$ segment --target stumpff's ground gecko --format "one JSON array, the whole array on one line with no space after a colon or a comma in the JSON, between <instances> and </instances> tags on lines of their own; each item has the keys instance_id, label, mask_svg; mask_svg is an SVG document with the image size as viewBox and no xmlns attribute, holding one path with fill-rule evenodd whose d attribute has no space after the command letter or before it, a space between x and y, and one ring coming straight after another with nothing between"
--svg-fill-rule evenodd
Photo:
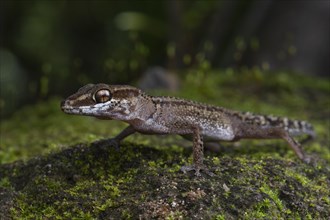
<instances>
[{"instance_id":1,"label":"stumpff's ground gecko","mask_svg":"<svg viewBox=\"0 0 330 220\"><path fill-rule=\"evenodd\" d=\"M314 137L314 131L312 126L306 122L271 116L258 115L247 112L239 112L219 107L195 102L173 97L156 97L145 94L142 90L131 86L123 85L89 84L79 89L76 93L70 96L61 103L61 107L64 112L69 114L93 116L102 119L113 119L123 121L130 125L115 137L108 140L107 144L118 147L121 140L136 132L144 134L177 134L189 139L193 140L193 164L189 166L183 166L181 170L184 172L194 170L196 175L200 175L200 170L211 174L203 163L203 142L230 141L236 141L244 138L267 139L281 138L285 140L301 160L306 161L310 160L305 155L299 143L292 138L292 136L306 134L310 137Z\"/></svg>"}]
</instances>

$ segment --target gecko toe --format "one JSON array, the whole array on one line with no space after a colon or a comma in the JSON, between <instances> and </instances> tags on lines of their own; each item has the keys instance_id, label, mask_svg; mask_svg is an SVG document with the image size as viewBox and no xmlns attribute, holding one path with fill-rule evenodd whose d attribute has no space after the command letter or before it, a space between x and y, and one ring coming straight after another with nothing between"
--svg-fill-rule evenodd
<instances>
[{"instance_id":1,"label":"gecko toe","mask_svg":"<svg viewBox=\"0 0 330 220\"><path fill-rule=\"evenodd\" d=\"M319 157L316 155L305 155L303 159L302 159L304 163L314 166L316 166L318 161L319 161Z\"/></svg>"},{"instance_id":2,"label":"gecko toe","mask_svg":"<svg viewBox=\"0 0 330 220\"><path fill-rule=\"evenodd\" d=\"M202 172L212 177L213 176L215 176L215 174L209 170L209 169L204 166L189 165L187 166L182 166L180 170L184 173L190 172L191 171L195 171L195 176L199 177L201 176L201 172Z\"/></svg>"},{"instance_id":3,"label":"gecko toe","mask_svg":"<svg viewBox=\"0 0 330 220\"><path fill-rule=\"evenodd\" d=\"M312 158L310 156L306 156L303 158L303 162L307 164L310 164L312 162Z\"/></svg>"}]
</instances>

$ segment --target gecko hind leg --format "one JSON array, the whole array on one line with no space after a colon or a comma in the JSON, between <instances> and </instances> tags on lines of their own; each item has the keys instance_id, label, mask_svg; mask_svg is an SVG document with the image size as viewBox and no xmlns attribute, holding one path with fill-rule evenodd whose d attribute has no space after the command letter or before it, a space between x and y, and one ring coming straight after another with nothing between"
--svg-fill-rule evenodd
<instances>
[{"instance_id":1,"label":"gecko hind leg","mask_svg":"<svg viewBox=\"0 0 330 220\"><path fill-rule=\"evenodd\" d=\"M285 140L298 157L298 158L307 163L311 162L310 161L309 157L306 157L301 147L301 145L290 136L289 133L282 128L278 127L262 128L262 129L254 127L250 127L243 129L240 134L236 138L240 139L243 138L254 138L267 139L280 138Z\"/></svg>"}]
</instances>

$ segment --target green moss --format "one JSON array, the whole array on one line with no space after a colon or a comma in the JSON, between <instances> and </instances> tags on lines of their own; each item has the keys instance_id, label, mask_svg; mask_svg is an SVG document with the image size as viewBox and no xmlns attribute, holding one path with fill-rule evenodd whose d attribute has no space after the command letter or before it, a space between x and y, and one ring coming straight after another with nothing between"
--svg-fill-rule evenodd
<instances>
[{"instance_id":1,"label":"green moss","mask_svg":"<svg viewBox=\"0 0 330 220\"><path fill-rule=\"evenodd\" d=\"M217 157L213 157L212 159L212 163L217 166L221 165L220 164L220 159Z\"/></svg>"},{"instance_id":2,"label":"green moss","mask_svg":"<svg viewBox=\"0 0 330 220\"><path fill-rule=\"evenodd\" d=\"M216 220L225 220L226 219L224 215L217 215L213 218Z\"/></svg>"},{"instance_id":3,"label":"green moss","mask_svg":"<svg viewBox=\"0 0 330 220\"><path fill-rule=\"evenodd\" d=\"M252 213L245 212L245 217L250 219L253 218L259 219L264 218L268 216L269 209L273 208L271 204L271 203L270 199L267 198L262 201L263 202L258 203L254 209ZM275 217L274 215L273 217Z\"/></svg>"},{"instance_id":4,"label":"green moss","mask_svg":"<svg viewBox=\"0 0 330 220\"><path fill-rule=\"evenodd\" d=\"M1 178L0 181L0 187L8 188L12 187L11 184L11 183L8 177L3 177L5 178Z\"/></svg>"},{"instance_id":5,"label":"green moss","mask_svg":"<svg viewBox=\"0 0 330 220\"><path fill-rule=\"evenodd\" d=\"M278 196L278 192L277 192L273 190L268 186L264 184L260 189L263 193L267 194L272 201L273 202L274 202L277 208L280 212L284 212L284 208L282 203Z\"/></svg>"},{"instance_id":6,"label":"green moss","mask_svg":"<svg viewBox=\"0 0 330 220\"><path fill-rule=\"evenodd\" d=\"M302 184L302 186L306 186L310 184L311 181L305 176L301 175L303 174L296 172L291 171L293 170L286 170L285 173L287 176L292 177L294 178Z\"/></svg>"}]
</instances>

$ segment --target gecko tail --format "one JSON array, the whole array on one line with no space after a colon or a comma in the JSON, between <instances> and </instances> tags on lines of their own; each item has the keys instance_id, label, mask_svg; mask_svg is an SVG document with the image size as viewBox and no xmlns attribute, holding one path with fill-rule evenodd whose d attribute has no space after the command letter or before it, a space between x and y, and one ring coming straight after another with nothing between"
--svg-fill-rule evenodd
<instances>
[{"instance_id":1,"label":"gecko tail","mask_svg":"<svg viewBox=\"0 0 330 220\"><path fill-rule=\"evenodd\" d=\"M284 128L289 132L289 134L293 136L297 136L305 134L309 136L310 139L314 139L316 136L315 130L314 130L313 126L309 123L305 121L289 120L289 124Z\"/></svg>"},{"instance_id":2,"label":"gecko tail","mask_svg":"<svg viewBox=\"0 0 330 220\"><path fill-rule=\"evenodd\" d=\"M316 135L315 131L312 125L306 121L302 121L289 119L285 117L278 117L270 115L257 115L247 112L241 115L242 119L242 120L249 123L256 124L262 127L280 127L285 129L291 136L308 135L309 139L313 139Z\"/></svg>"},{"instance_id":3,"label":"gecko tail","mask_svg":"<svg viewBox=\"0 0 330 220\"><path fill-rule=\"evenodd\" d=\"M291 136L308 135L308 139L312 139L315 138L316 134L314 129L312 125L309 123L305 121L304 121L289 119L285 117L273 117L271 116L267 119L270 124L271 125L275 126L279 126L285 129Z\"/></svg>"},{"instance_id":4,"label":"gecko tail","mask_svg":"<svg viewBox=\"0 0 330 220\"><path fill-rule=\"evenodd\" d=\"M279 117L271 115L261 115L248 112L241 112L243 113L239 113L233 114L237 117L244 122L250 124L260 126L261 128L278 127L282 128L289 133L290 137L291 136L307 135L309 140L315 138L316 134L314 129L312 125L309 123L305 121L296 120L290 119L286 117Z\"/></svg>"}]
</instances>

